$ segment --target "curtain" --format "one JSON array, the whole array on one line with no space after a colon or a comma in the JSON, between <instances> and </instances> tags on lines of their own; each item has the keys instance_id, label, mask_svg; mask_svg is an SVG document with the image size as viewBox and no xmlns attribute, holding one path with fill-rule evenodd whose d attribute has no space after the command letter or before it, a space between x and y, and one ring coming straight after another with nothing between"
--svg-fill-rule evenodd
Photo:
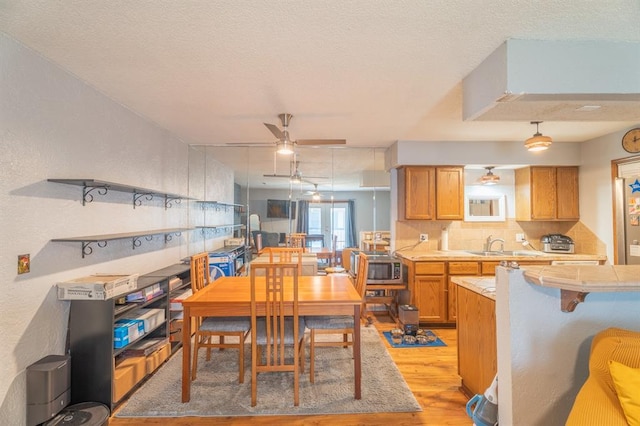
<instances>
[{"instance_id":1,"label":"curtain","mask_svg":"<svg viewBox=\"0 0 640 426\"><path fill-rule=\"evenodd\" d=\"M349 200L347 204L347 215L346 228L345 247L357 247L357 240L355 222L355 200Z\"/></svg>"},{"instance_id":2,"label":"curtain","mask_svg":"<svg viewBox=\"0 0 640 426\"><path fill-rule=\"evenodd\" d=\"M309 200L298 200L298 217L296 227L296 232L301 233L308 233L308 223L309 219L308 214Z\"/></svg>"}]
</instances>

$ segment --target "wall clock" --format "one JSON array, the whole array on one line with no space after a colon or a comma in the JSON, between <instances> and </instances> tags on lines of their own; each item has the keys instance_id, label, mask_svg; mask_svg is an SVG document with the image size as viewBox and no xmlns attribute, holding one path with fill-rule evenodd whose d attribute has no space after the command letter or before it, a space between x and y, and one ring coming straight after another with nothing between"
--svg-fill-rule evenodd
<instances>
[{"instance_id":1,"label":"wall clock","mask_svg":"<svg viewBox=\"0 0 640 426\"><path fill-rule=\"evenodd\" d=\"M622 141L622 146L627 152L632 153L636 153L640 152L640 128L635 128L630 130L623 136Z\"/></svg>"}]
</instances>

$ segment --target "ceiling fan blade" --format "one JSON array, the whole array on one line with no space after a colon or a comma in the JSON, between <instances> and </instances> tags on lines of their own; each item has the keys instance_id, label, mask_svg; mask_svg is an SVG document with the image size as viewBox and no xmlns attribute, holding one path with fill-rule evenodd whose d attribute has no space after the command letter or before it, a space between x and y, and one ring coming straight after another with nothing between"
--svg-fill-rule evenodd
<instances>
[{"instance_id":1,"label":"ceiling fan blade","mask_svg":"<svg viewBox=\"0 0 640 426\"><path fill-rule=\"evenodd\" d=\"M228 142L221 145L210 145L213 146L236 147L268 147L273 146L274 142L260 142L238 143Z\"/></svg>"},{"instance_id":2,"label":"ceiling fan blade","mask_svg":"<svg viewBox=\"0 0 640 426\"><path fill-rule=\"evenodd\" d=\"M276 126L272 124L268 123L263 123L271 132L274 136L280 140L286 139L285 138L285 134Z\"/></svg>"},{"instance_id":3,"label":"ceiling fan blade","mask_svg":"<svg viewBox=\"0 0 640 426\"><path fill-rule=\"evenodd\" d=\"M317 145L315 146L324 145L342 145L346 144L346 139L299 139L295 142L299 145Z\"/></svg>"},{"instance_id":4,"label":"ceiling fan blade","mask_svg":"<svg viewBox=\"0 0 640 426\"><path fill-rule=\"evenodd\" d=\"M289 175L270 174L269 174L263 174L263 177L283 178L287 178L288 179L292 177Z\"/></svg>"}]
</instances>

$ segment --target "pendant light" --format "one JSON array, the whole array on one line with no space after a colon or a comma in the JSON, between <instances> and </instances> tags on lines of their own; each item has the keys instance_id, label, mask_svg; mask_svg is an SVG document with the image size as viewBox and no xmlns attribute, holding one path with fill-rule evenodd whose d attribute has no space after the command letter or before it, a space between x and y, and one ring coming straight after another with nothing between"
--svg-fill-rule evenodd
<instances>
[{"instance_id":1,"label":"pendant light","mask_svg":"<svg viewBox=\"0 0 640 426\"><path fill-rule=\"evenodd\" d=\"M552 144L552 140L549 136L545 136L540 133L538 129L539 124L543 121L531 121L530 123L536 125L536 133L530 138L526 140L524 145L528 150L533 152L538 151L546 150Z\"/></svg>"},{"instance_id":2,"label":"pendant light","mask_svg":"<svg viewBox=\"0 0 640 426\"><path fill-rule=\"evenodd\" d=\"M482 185L495 185L499 182L500 178L499 176L493 174L492 169L494 169L493 165L485 168L488 172L479 179L479 180Z\"/></svg>"}]
</instances>

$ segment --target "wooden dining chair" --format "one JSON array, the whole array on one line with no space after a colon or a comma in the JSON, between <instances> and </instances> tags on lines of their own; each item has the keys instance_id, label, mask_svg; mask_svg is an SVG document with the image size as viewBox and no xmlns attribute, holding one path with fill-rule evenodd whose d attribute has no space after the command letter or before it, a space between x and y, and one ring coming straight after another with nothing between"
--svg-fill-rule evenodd
<instances>
[{"instance_id":1,"label":"wooden dining chair","mask_svg":"<svg viewBox=\"0 0 640 426\"><path fill-rule=\"evenodd\" d=\"M251 367L252 371L251 394L251 406L255 406L257 402L257 381L258 373L275 372L294 372L294 405L299 406L299 374L304 371L304 318L299 316L298 307L298 265L294 263L269 263L257 265L256 269L263 269L263 274L252 274L250 279L251 285ZM286 347L293 347L293 355L284 352Z\"/></svg>"},{"instance_id":2,"label":"wooden dining chair","mask_svg":"<svg viewBox=\"0 0 640 426\"><path fill-rule=\"evenodd\" d=\"M315 368L315 347L339 346L346 348L353 345L353 334L355 326L360 326L360 320L356 324L352 315L329 315L327 316L309 316L305 317L305 325L310 331L310 382L314 384ZM361 311L361 319L366 319L366 311L365 294L368 266L368 259L364 253L359 253L358 273L355 279L355 287L362 300ZM343 338L341 341L316 341L319 334L342 334Z\"/></svg>"},{"instance_id":3,"label":"wooden dining chair","mask_svg":"<svg viewBox=\"0 0 640 426\"><path fill-rule=\"evenodd\" d=\"M212 348L224 349L233 348L238 349L239 377L239 382L244 383L244 343L249 333L251 322L249 317L197 317L194 341L191 380L195 380L197 375L198 350L202 348L207 348L206 360L210 361ZM191 256L191 287L194 294L201 290L210 283L209 255L207 251ZM238 339L238 343L225 341L225 337L234 337Z\"/></svg>"},{"instance_id":4,"label":"wooden dining chair","mask_svg":"<svg viewBox=\"0 0 640 426\"><path fill-rule=\"evenodd\" d=\"M299 247L268 247L264 249L264 253L268 253L269 257L269 263L297 263L298 267L298 274L302 276L302 267L303 249Z\"/></svg>"},{"instance_id":5,"label":"wooden dining chair","mask_svg":"<svg viewBox=\"0 0 640 426\"><path fill-rule=\"evenodd\" d=\"M306 233L291 233L289 236L289 246L291 247L298 248L302 248L304 252L305 250L306 252Z\"/></svg>"}]
</instances>

